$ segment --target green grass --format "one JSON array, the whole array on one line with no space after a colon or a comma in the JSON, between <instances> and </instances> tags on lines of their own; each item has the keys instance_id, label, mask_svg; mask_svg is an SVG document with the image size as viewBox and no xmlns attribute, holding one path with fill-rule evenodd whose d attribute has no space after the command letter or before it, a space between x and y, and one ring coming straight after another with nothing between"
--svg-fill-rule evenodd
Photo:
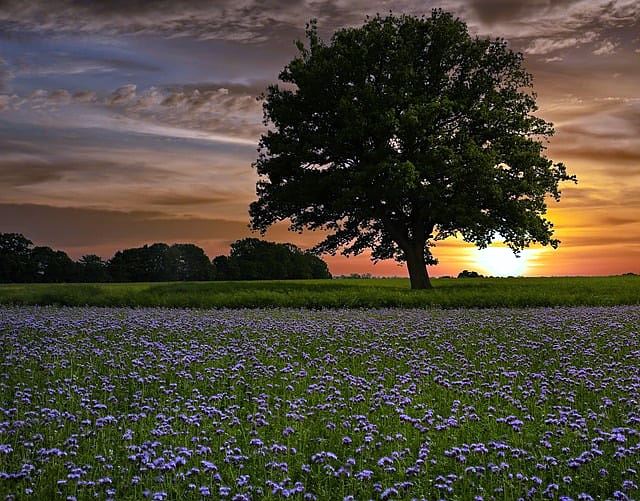
<instances>
[{"instance_id":1,"label":"green grass","mask_svg":"<svg viewBox=\"0 0 640 501\"><path fill-rule=\"evenodd\" d=\"M238 282L143 283L125 284L0 284L0 304L26 305L115 306L141 307L148 306L207 308L274 307L307 307L312 308L357 307L523 307L585 305L596 306L640 304L640 276L617 276L611 277L499 278L465 279L433 279L434 289L423 291L411 291L407 279L352 279Z\"/></svg>"}]
</instances>

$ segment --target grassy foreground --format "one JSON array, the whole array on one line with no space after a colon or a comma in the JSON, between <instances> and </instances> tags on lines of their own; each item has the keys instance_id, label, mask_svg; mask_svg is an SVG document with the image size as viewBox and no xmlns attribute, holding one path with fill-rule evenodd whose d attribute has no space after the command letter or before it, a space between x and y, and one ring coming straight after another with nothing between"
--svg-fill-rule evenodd
<instances>
[{"instance_id":1,"label":"grassy foreground","mask_svg":"<svg viewBox=\"0 0 640 501\"><path fill-rule=\"evenodd\" d=\"M461 279L433 279L434 289L426 291L411 291L407 279L349 279L282 281L106 284L0 284L0 304L27 305L112 306L131 306L195 307L199 308L220 307L232 308L249 307L418 307L434 306L446 308L463 307L518 307L583 305L596 306L640 304L640 276L618 276L612 277L501 278Z\"/></svg>"}]
</instances>

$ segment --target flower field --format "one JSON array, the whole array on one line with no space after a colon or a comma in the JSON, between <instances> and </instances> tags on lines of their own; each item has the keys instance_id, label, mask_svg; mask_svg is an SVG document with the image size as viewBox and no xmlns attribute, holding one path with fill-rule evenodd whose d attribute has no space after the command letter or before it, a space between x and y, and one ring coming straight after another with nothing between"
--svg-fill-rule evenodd
<instances>
[{"instance_id":1,"label":"flower field","mask_svg":"<svg viewBox=\"0 0 640 501\"><path fill-rule=\"evenodd\" d=\"M402 309L350 310L251 309L223 310L21 307L0 307L0 499L280 499L639 499L640 495L640 306L559 308L439 310Z\"/></svg>"}]
</instances>

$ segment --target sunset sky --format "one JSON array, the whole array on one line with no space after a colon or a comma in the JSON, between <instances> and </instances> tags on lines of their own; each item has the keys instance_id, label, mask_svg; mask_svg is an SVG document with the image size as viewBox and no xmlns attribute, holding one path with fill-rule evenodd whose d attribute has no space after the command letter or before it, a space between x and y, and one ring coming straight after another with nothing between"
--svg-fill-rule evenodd
<instances>
[{"instance_id":1,"label":"sunset sky","mask_svg":"<svg viewBox=\"0 0 640 501\"><path fill-rule=\"evenodd\" d=\"M534 248L514 262L499 247L480 253L459 241L443 241L433 251L442 263L430 269L432 275L456 274L464 268L493 274L558 275L597 275L640 272L640 2L636 0L532 0L520 2L505 0L388 1L370 0L191 0L85 2L46 0L0 0L0 232L20 232L38 244L63 249L75 258L90 252L109 258L115 250L157 241L198 243L211 256L227 252L230 241L249 235L247 207L255 197L256 176L251 166L262 126L261 105L255 98L295 54L294 40L301 37L305 22L314 16L324 37L339 27L360 24L367 14L389 11L424 15L437 6L453 12L467 22L474 34L508 39L512 48L525 53L526 68L532 73L540 107L538 115L556 125L547 155L578 176L579 185L565 184L561 203L550 202L549 216L562 243L558 250ZM327 257L332 273L368 272L380 275L405 275L405 268L389 261L373 266L365 255L355 258ZM274 227L265 237L309 247L320 239L318 235L289 233L285 225Z\"/></svg>"}]
</instances>

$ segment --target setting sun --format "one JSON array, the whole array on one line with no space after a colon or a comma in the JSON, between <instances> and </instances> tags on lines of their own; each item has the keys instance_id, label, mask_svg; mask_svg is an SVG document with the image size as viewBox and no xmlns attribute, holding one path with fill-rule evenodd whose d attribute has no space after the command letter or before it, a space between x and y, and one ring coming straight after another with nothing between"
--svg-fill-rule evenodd
<instances>
[{"instance_id":1,"label":"setting sun","mask_svg":"<svg viewBox=\"0 0 640 501\"><path fill-rule=\"evenodd\" d=\"M525 250L519 253L519 257L515 255L512 250L506 247L490 247L480 250L474 250L475 258L474 262L480 273L493 276L520 276L527 273L532 250Z\"/></svg>"}]
</instances>

